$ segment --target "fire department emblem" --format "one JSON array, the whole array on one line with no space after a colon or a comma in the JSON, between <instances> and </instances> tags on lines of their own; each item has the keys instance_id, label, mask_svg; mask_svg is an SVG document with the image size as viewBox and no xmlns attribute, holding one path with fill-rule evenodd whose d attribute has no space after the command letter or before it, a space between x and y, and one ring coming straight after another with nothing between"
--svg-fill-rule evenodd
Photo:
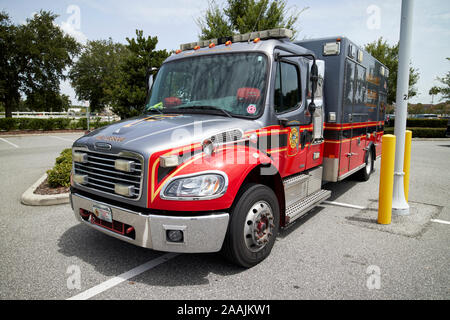
<instances>
[{"instance_id":1,"label":"fire department emblem","mask_svg":"<svg viewBox=\"0 0 450 320\"><path fill-rule=\"evenodd\" d=\"M289 143L291 148L293 149L297 148L299 140L299 132L297 128L292 128L289 135Z\"/></svg>"}]
</instances>

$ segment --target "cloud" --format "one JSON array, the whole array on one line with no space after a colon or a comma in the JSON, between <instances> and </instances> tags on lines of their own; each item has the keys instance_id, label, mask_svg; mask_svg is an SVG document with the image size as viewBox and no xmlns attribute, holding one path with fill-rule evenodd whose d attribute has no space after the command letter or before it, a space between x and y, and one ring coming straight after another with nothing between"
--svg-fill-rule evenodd
<instances>
[{"instance_id":1,"label":"cloud","mask_svg":"<svg viewBox=\"0 0 450 320\"><path fill-rule=\"evenodd\" d=\"M71 36L77 40L79 42L83 44L86 44L87 40L88 40L87 37L80 29L76 29L74 25L68 22L61 22L61 25L58 26L67 34Z\"/></svg>"}]
</instances>

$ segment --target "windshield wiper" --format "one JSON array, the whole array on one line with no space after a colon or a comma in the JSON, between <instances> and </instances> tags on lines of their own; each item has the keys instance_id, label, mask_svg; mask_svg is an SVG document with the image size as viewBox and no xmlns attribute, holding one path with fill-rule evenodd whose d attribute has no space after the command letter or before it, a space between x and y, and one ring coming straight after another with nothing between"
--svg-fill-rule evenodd
<instances>
[{"instance_id":1,"label":"windshield wiper","mask_svg":"<svg viewBox=\"0 0 450 320\"><path fill-rule=\"evenodd\" d=\"M175 109L178 110L207 110L218 111L222 113L228 117L233 118L233 116L227 111L223 109L217 107L211 106L197 105L193 105L195 106L188 106L177 108Z\"/></svg>"},{"instance_id":2,"label":"windshield wiper","mask_svg":"<svg viewBox=\"0 0 450 320\"><path fill-rule=\"evenodd\" d=\"M161 114L163 114L165 113L160 110L161 109L154 108L150 108L148 109L147 109L143 112L146 114L151 112L152 111L156 111Z\"/></svg>"}]
</instances>

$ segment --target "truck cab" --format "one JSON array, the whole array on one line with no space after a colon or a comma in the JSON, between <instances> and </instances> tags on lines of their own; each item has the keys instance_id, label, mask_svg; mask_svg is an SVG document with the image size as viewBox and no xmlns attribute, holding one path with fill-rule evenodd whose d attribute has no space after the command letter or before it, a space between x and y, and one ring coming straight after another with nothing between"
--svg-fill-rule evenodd
<instances>
[{"instance_id":1,"label":"truck cab","mask_svg":"<svg viewBox=\"0 0 450 320\"><path fill-rule=\"evenodd\" d=\"M163 63L154 80L141 116L125 120L94 131L79 139L73 144L73 167L71 181L71 202L75 216L79 221L107 234L133 244L160 251L193 253L222 251L230 260L243 267L252 267L266 258L272 250L278 231L330 197L330 191L322 189L323 182L338 181L355 172L360 173L362 180L367 180L373 169L373 162L379 154L384 116L380 89L385 83L378 73L382 66L366 53L354 57L354 69L347 66L347 39L329 38L315 42L295 43L291 41L292 31L283 28L259 32L185 44ZM366 100L370 90L374 101ZM369 68L367 74L355 73ZM370 79L377 87L366 85ZM373 63L373 70L363 64ZM371 102L374 106L362 106Z\"/></svg>"}]
</instances>

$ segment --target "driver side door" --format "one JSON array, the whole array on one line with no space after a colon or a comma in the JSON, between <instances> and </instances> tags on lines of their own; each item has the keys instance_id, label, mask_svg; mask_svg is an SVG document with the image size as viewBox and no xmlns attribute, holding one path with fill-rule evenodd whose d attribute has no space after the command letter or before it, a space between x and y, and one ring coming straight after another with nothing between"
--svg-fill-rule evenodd
<instances>
[{"instance_id":1,"label":"driver side door","mask_svg":"<svg viewBox=\"0 0 450 320\"><path fill-rule=\"evenodd\" d=\"M305 170L308 136L311 132L301 125L304 121L305 116L304 111L305 111L302 93L301 69L297 58L292 59L282 59L275 64L276 70L274 89L274 111L279 120L283 119L289 126L280 125L280 145L286 146L280 149L279 158L278 156L280 173L283 177L291 175Z\"/></svg>"}]
</instances>

